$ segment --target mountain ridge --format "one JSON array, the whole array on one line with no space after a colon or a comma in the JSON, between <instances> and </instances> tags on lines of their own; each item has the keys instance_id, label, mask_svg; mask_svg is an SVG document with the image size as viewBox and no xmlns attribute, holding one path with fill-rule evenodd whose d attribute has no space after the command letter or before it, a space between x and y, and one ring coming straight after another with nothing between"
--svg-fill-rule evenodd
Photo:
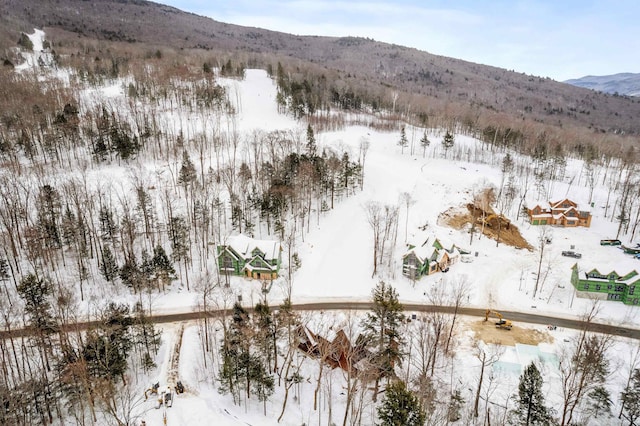
<instances>
[{"instance_id":1,"label":"mountain ridge","mask_svg":"<svg viewBox=\"0 0 640 426\"><path fill-rule=\"evenodd\" d=\"M511 120L529 121L561 128L580 127L596 133L627 134L640 135L640 102L580 88L545 78L433 54L415 49L358 37L301 36L252 27L245 27L221 22L168 6L143 0L104 0L96 3L79 0L64 0L42 2L38 0L4 0L0 6L0 21L5 23L3 31L13 27L15 41L15 31L29 31L34 27L60 30L99 40L169 47L180 50L222 51L245 55L248 61L267 63L288 60L294 69L312 65L322 72L330 72L346 84L357 84L389 104L391 97L399 94L398 105L407 110L424 109L424 116L432 116L437 111L447 110L460 121L477 121L485 116L509 116Z\"/></svg>"},{"instance_id":2,"label":"mountain ridge","mask_svg":"<svg viewBox=\"0 0 640 426\"><path fill-rule=\"evenodd\" d=\"M579 78L566 80L565 83L571 84L577 86L607 93L628 96L640 97L640 73L623 72L609 75L589 75Z\"/></svg>"}]
</instances>

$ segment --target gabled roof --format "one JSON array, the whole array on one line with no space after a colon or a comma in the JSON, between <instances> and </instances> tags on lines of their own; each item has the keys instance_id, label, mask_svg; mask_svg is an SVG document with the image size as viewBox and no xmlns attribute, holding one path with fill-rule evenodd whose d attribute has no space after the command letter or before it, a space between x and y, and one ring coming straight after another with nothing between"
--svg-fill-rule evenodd
<instances>
[{"instance_id":1,"label":"gabled roof","mask_svg":"<svg viewBox=\"0 0 640 426\"><path fill-rule=\"evenodd\" d=\"M235 236L228 236L226 245L241 256L246 260L254 258L254 250L257 248L260 252L264 254L265 259L275 259L279 257L280 245L278 241L272 240L260 240L254 239L243 234L240 234Z\"/></svg>"},{"instance_id":2,"label":"gabled roof","mask_svg":"<svg viewBox=\"0 0 640 426\"><path fill-rule=\"evenodd\" d=\"M568 198L564 198L557 201L545 201L537 199L529 199L529 198L525 200L527 206L531 206L528 210L532 210L536 207L540 207L542 211L559 210L568 210L574 208L578 211L578 207L582 204ZM566 202L572 206L565 208L560 206ZM583 204L588 206L586 200L582 200L585 202Z\"/></svg>"},{"instance_id":3,"label":"gabled roof","mask_svg":"<svg viewBox=\"0 0 640 426\"><path fill-rule=\"evenodd\" d=\"M573 207L577 206L577 203L567 198L554 202L553 201L549 201L550 206L555 209L557 209L564 208L560 206L567 201Z\"/></svg>"},{"instance_id":4,"label":"gabled roof","mask_svg":"<svg viewBox=\"0 0 640 426\"><path fill-rule=\"evenodd\" d=\"M260 255L256 255L244 266L249 270L259 269L262 270L266 269L274 271L277 271L278 267L268 264Z\"/></svg>"},{"instance_id":5,"label":"gabled roof","mask_svg":"<svg viewBox=\"0 0 640 426\"><path fill-rule=\"evenodd\" d=\"M444 252L450 257L455 257L460 255L460 251L456 245L444 241L432 235L425 239L423 243L416 246L409 244L410 249L402 255L402 259L406 258L409 254L413 253L420 262L424 264L429 261L441 261Z\"/></svg>"},{"instance_id":6,"label":"gabled roof","mask_svg":"<svg viewBox=\"0 0 640 426\"><path fill-rule=\"evenodd\" d=\"M609 277L613 277L613 279L616 283L625 284L632 284L636 282L640 281L640 277L637 271L633 270L624 275L621 275L614 270L611 271L605 274L600 272L598 269L594 268L593 269L585 273L589 280L595 280L593 281L601 280L604 282L611 282ZM573 266L576 268L577 264Z\"/></svg>"}]
</instances>

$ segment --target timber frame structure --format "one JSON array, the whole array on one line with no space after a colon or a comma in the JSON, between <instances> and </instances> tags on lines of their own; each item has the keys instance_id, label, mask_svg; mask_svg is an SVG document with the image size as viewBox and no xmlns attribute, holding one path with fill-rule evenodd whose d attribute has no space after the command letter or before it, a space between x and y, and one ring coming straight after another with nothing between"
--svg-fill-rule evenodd
<instances>
[{"instance_id":1,"label":"timber frame structure","mask_svg":"<svg viewBox=\"0 0 640 426\"><path fill-rule=\"evenodd\" d=\"M578 210L578 204L567 198L562 200L553 202L549 200L549 207L544 207L539 204L530 209L527 209L530 222L533 225L552 225L566 227L575 227L577 226L590 227L592 215L589 211Z\"/></svg>"}]
</instances>

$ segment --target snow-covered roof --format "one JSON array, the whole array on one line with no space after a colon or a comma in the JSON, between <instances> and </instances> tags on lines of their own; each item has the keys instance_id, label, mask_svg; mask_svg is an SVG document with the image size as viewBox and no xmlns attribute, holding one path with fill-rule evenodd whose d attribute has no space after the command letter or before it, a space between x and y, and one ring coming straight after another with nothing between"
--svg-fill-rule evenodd
<instances>
[{"instance_id":1,"label":"snow-covered roof","mask_svg":"<svg viewBox=\"0 0 640 426\"><path fill-rule=\"evenodd\" d=\"M460 256L460 252L454 243L435 237L435 235L429 235L418 244L410 244L416 246L404 252L403 258L412 253L423 263L433 259L440 262L445 254L452 258ZM444 249L438 250L436 246L435 247L436 242Z\"/></svg>"},{"instance_id":2,"label":"snow-covered roof","mask_svg":"<svg viewBox=\"0 0 640 426\"><path fill-rule=\"evenodd\" d=\"M550 209L558 210L562 209L566 211L573 209L577 211L590 211L591 209L590 205L588 204L587 200L577 200L573 198L563 198L561 199L544 200L534 199L526 199L525 201L528 208L532 209L538 206L545 210L552 210ZM567 201L576 205L576 207L571 206L563 209L560 205L565 201Z\"/></svg>"},{"instance_id":3,"label":"snow-covered roof","mask_svg":"<svg viewBox=\"0 0 640 426\"><path fill-rule=\"evenodd\" d=\"M260 240L254 239L243 234L241 234L234 236L228 236L226 244L246 259L254 258L253 252L255 248L259 249L266 259L276 259L279 255L280 245L278 241L272 240Z\"/></svg>"},{"instance_id":4,"label":"snow-covered roof","mask_svg":"<svg viewBox=\"0 0 640 426\"><path fill-rule=\"evenodd\" d=\"M635 269L623 274L618 273L615 269L603 267L597 268L592 268L588 270L580 270L583 274L581 278L589 274L596 274L600 275L605 278L594 277L592 276L588 277L589 281L607 283L611 283L608 277L612 274L618 277L615 281L615 283L626 284L632 284L640 280L640 276ZM608 272L601 272L606 271Z\"/></svg>"},{"instance_id":5,"label":"snow-covered roof","mask_svg":"<svg viewBox=\"0 0 640 426\"><path fill-rule=\"evenodd\" d=\"M279 266L275 265L271 265L266 263L257 255L256 254L245 266L245 268L251 271L255 269L261 270L268 269L272 270L273 271L277 271ZM252 265L251 262L257 258L261 260L260 261L261 265L257 266Z\"/></svg>"}]
</instances>

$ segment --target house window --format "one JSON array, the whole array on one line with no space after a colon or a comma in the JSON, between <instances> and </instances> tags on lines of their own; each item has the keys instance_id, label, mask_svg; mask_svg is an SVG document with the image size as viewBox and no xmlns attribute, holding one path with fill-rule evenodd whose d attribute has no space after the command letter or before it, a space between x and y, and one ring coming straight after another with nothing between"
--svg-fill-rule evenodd
<instances>
[{"instance_id":1,"label":"house window","mask_svg":"<svg viewBox=\"0 0 640 426\"><path fill-rule=\"evenodd\" d=\"M615 290L618 292L623 292L624 290L624 286L616 286Z\"/></svg>"},{"instance_id":2,"label":"house window","mask_svg":"<svg viewBox=\"0 0 640 426\"><path fill-rule=\"evenodd\" d=\"M600 291L601 289L601 285L597 284L595 289L596 291Z\"/></svg>"},{"instance_id":3,"label":"house window","mask_svg":"<svg viewBox=\"0 0 640 426\"><path fill-rule=\"evenodd\" d=\"M630 286L629 289L629 294L634 294L635 288L635 286Z\"/></svg>"},{"instance_id":4,"label":"house window","mask_svg":"<svg viewBox=\"0 0 640 426\"><path fill-rule=\"evenodd\" d=\"M639 300L638 298L634 298L632 303L635 305L637 305L639 301Z\"/></svg>"},{"instance_id":5,"label":"house window","mask_svg":"<svg viewBox=\"0 0 640 426\"><path fill-rule=\"evenodd\" d=\"M611 290L613 287L610 283L607 287L608 290Z\"/></svg>"},{"instance_id":6,"label":"house window","mask_svg":"<svg viewBox=\"0 0 640 426\"><path fill-rule=\"evenodd\" d=\"M589 290L589 285L590 284L586 283L583 285L583 289L585 290Z\"/></svg>"},{"instance_id":7,"label":"house window","mask_svg":"<svg viewBox=\"0 0 640 426\"><path fill-rule=\"evenodd\" d=\"M226 269L234 269L234 267L232 259L228 256L224 256L223 259L223 268Z\"/></svg>"}]
</instances>

